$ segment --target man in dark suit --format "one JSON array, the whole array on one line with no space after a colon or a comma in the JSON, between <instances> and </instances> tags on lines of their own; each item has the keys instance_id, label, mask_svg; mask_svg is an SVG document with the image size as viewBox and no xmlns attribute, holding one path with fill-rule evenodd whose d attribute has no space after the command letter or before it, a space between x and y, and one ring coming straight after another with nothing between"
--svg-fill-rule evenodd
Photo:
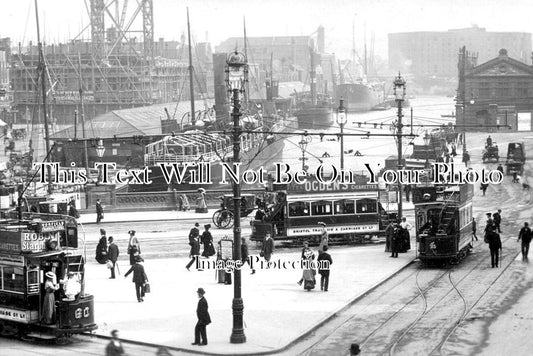
<instances>
[{"instance_id":1,"label":"man in dark suit","mask_svg":"<svg viewBox=\"0 0 533 356\"><path fill-rule=\"evenodd\" d=\"M144 267L141 263L143 260L140 255L135 257L135 262L124 276L126 278L133 271L133 277L132 282L135 283L136 295L139 302L143 302L145 293L144 292L144 285L148 280L145 272Z\"/></svg>"},{"instance_id":2,"label":"man in dark suit","mask_svg":"<svg viewBox=\"0 0 533 356\"><path fill-rule=\"evenodd\" d=\"M199 229L199 223L195 223L195 226L190 230L189 237L189 245L191 246L190 253L189 257L191 258L190 262L186 265L186 269L189 270L192 265L196 260L197 256L200 255L200 250Z\"/></svg>"},{"instance_id":3,"label":"man in dark suit","mask_svg":"<svg viewBox=\"0 0 533 356\"><path fill-rule=\"evenodd\" d=\"M195 327L195 339L193 345L198 345L202 346L208 344L207 339L206 330L206 326L211 323L210 316L208 310L208 304L204 296L205 292L204 288L198 288L197 292L199 300L196 312L197 314L198 321Z\"/></svg>"},{"instance_id":4,"label":"man in dark suit","mask_svg":"<svg viewBox=\"0 0 533 356\"><path fill-rule=\"evenodd\" d=\"M501 241L500 236L496 231L496 227L493 225L492 227L488 229L487 234L486 232L489 245L491 256L491 264L492 268L497 267L498 267L500 250L502 249L502 245Z\"/></svg>"},{"instance_id":5,"label":"man in dark suit","mask_svg":"<svg viewBox=\"0 0 533 356\"><path fill-rule=\"evenodd\" d=\"M499 210L497 212L493 214L493 218L494 224L496 228L498 233L501 233L500 225L501 221L501 209L497 209Z\"/></svg>"},{"instance_id":6,"label":"man in dark suit","mask_svg":"<svg viewBox=\"0 0 533 356\"><path fill-rule=\"evenodd\" d=\"M530 243L532 239L533 234L531 230L528 225L529 225L528 222L524 222L524 227L520 230L517 242L518 241L522 240L522 243L521 248L523 260L528 260L528 254Z\"/></svg>"},{"instance_id":7,"label":"man in dark suit","mask_svg":"<svg viewBox=\"0 0 533 356\"><path fill-rule=\"evenodd\" d=\"M266 233L265 238L265 240L263 244L263 248L262 250L263 256L267 262L270 261L274 248L274 243L270 233Z\"/></svg>"},{"instance_id":8,"label":"man in dark suit","mask_svg":"<svg viewBox=\"0 0 533 356\"><path fill-rule=\"evenodd\" d=\"M106 347L106 356L117 356L124 355L124 350L121 342L119 338L119 334L118 330L114 330L112 331L111 332L112 338L111 340Z\"/></svg>"},{"instance_id":9,"label":"man in dark suit","mask_svg":"<svg viewBox=\"0 0 533 356\"><path fill-rule=\"evenodd\" d=\"M111 275L110 279L115 279L115 268L116 264L119 254L119 249L117 245L113 242L113 238L111 235L108 239L109 244L108 245L108 253L107 255L110 261L112 262Z\"/></svg>"},{"instance_id":10,"label":"man in dark suit","mask_svg":"<svg viewBox=\"0 0 533 356\"><path fill-rule=\"evenodd\" d=\"M104 215L104 211L99 198L98 200L97 198L96 203L97 224L99 224L101 220L102 220Z\"/></svg>"},{"instance_id":11,"label":"man in dark suit","mask_svg":"<svg viewBox=\"0 0 533 356\"><path fill-rule=\"evenodd\" d=\"M327 254L328 246L325 246L323 251L319 253L317 260L318 264L319 262L319 267L323 267L324 268L319 268L319 273L321 276L321 290L325 291L326 293L328 290L329 283L330 269L329 267L332 263L332 259L328 252Z\"/></svg>"}]
</instances>

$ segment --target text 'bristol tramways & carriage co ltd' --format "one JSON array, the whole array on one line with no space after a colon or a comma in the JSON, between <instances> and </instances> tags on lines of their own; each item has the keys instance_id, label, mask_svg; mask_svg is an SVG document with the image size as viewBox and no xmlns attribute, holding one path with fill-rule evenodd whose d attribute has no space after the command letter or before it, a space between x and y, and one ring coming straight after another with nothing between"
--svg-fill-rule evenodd
<instances>
[{"instance_id":1,"label":"text 'bristol tramways & carriage co ltd'","mask_svg":"<svg viewBox=\"0 0 533 356\"><path fill-rule=\"evenodd\" d=\"M360 171L338 169L335 165L327 164L321 164L313 172L297 169L286 163L275 163L273 172L263 168L242 170L242 163L216 163L202 162L200 163L162 163L158 165L162 175L167 184L211 184L215 183L226 184L234 183L241 184L264 184L268 183L279 184L305 184L311 181L327 185L336 183L343 184L377 184L381 181L387 184L401 183L406 184L414 184L427 183L428 171L415 169L381 170L378 163L374 168L366 162ZM432 183L441 184L468 184L483 183L498 184L503 181L503 174L497 170L488 170L484 168L479 172L470 168L463 169L451 163L438 163L432 163L431 171ZM118 169L115 162L98 162L93 166L100 171L99 178L99 184L135 184L148 185L153 183L149 175L154 172L148 166L141 169ZM40 183L48 183L47 172L50 168L52 182L56 184L88 184L88 176L84 169L64 169L56 162L43 162L33 164L33 169L40 169ZM217 169L218 182L213 181L213 170Z\"/></svg>"}]
</instances>

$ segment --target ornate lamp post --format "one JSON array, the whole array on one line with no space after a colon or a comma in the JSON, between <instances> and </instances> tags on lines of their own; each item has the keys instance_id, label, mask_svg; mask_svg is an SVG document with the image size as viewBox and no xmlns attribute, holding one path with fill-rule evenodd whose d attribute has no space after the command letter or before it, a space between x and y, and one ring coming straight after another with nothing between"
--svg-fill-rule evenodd
<instances>
[{"instance_id":1,"label":"ornate lamp post","mask_svg":"<svg viewBox=\"0 0 533 356\"><path fill-rule=\"evenodd\" d=\"M245 55L236 51L229 54L227 60L226 79L228 91L232 93L233 109L231 115L233 119L233 158L234 172L236 172L237 164L240 160L240 138L242 129L240 125L240 101L239 94L244 92L247 68L247 61ZM246 343L246 337L244 333L243 318L243 301L241 295L241 273L240 269L234 269L234 297L232 303L233 325L232 332L230 338L230 343ZM233 183L234 226L233 230L234 242L234 246L233 256L235 261L241 261L241 232L240 221L241 191L240 183Z\"/></svg>"},{"instance_id":2,"label":"ornate lamp post","mask_svg":"<svg viewBox=\"0 0 533 356\"><path fill-rule=\"evenodd\" d=\"M338 108L337 111L336 119L337 123L340 127L340 140L341 144L340 167L342 171L344 168L344 137L343 133L344 125L346 124L347 120L347 114L346 110L343 105L344 100L340 98L340 103Z\"/></svg>"},{"instance_id":3,"label":"ornate lamp post","mask_svg":"<svg viewBox=\"0 0 533 356\"><path fill-rule=\"evenodd\" d=\"M96 152L100 162L101 162L102 157L104 156L105 150L105 146L103 145L103 141L101 138L97 138ZM101 180L101 176L102 172L101 173L100 168L99 166L98 175L98 182L102 181Z\"/></svg>"},{"instance_id":4,"label":"ornate lamp post","mask_svg":"<svg viewBox=\"0 0 533 356\"><path fill-rule=\"evenodd\" d=\"M302 171L306 171L306 167L305 162L307 159L305 156L305 153L308 145L311 141L313 139L309 136L303 136L298 144L302 152L302 156L300 159L302 162Z\"/></svg>"},{"instance_id":5,"label":"ornate lamp post","mask_svg":"<svg viewBox=\"0 0 533 356\"><path fill-rule=\"evenodd\" d=\"M402 170L402 130L403 126L402 121L403 116L402 111L402 103L405 99L406 82L399 73L397 77L393 81L395 101L397 102L397 116L398 120L397 125L397 140L398 162L398 171ZM402 185L400 179L398 179L398 218L401 219L403 211L402 210Z\"/></svg>"}]
</instances>

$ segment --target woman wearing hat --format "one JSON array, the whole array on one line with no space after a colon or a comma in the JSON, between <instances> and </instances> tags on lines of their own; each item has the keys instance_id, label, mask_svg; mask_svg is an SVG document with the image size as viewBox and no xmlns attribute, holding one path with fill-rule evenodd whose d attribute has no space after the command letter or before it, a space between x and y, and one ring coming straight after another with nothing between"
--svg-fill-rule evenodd
<instances>
[{"instance_id":1,"label":"woman wearing hat","mask_svg":"<svg viewBox=\"0 0 533 356\"><path fill-rule=\"evenodd\" d=\"M133 230L128 231L128 232L130 236L128 244L127 252L129 256L130 261L130 265L135 265L135 257L139 255L141 252L139 241L135 235L136 232Z\"/></svg>"},{"instance_id":2,"label":"woman wearing hat","mask_svg":"<svg viewBox=\"0 0 533 356\"><path fill-rule=\"evenodd\" d=\"M107 243L106 232L104 229L100 229L101 238L100 239L96 248L96 260L101 264L105 264L107 261Z\"/></svg>"},{"instance_id":3,"label":"woman wearing hat","mask_svg":"<svg viewBox=\"0 0 533 356\"><path fill-rule=\"evenodd\" d=\"M45 274L46 278L45 287L45 295L43 305L43 320L45 324L55 324L55 297L54 292L58 290L59 286L55 282L56 275L50 271Z\"/></svg>"},{"instance_id":4,"label":"woman wearing hat","mask_svg":"<svg viewBox=\"0 0 533 356\"><path fill-rule=\"evenodd\" d=\"M197 206L196 213L208 213L207 206L205 199L206 192L204 188L199 188L198 191L199 194L197 198Z\"/></svg>"},{"instance_id":5,"label":"woman wearing hat","mask_svg":"<svg viewBox=\"0 0 533 356\"><path fill-rule=\"evenodd\" d=\"M319 253L324 251L324 247L329 245L328 244L329 240L328 233L326 228L326 224L323 222L318 222L318 226L319 224L321 226L321 230L320 243L318 250Z\"/></svg>"},{"instance_id":6,"label":"woman wearing hat","mask_svg":"<svg viewBox=\"0 0 533 356\"><path fill-rule=\"evenodd\" d=\"M207 258L216 254L215 249L213 245L213 239L212 235L209 230L211 226L210 224L205 224L207 225L204 225L205 230L202 235L201 238L201 243L203 244L204 248L202 253L202 257L203 256Z\"/></svg>"}]
</instances>

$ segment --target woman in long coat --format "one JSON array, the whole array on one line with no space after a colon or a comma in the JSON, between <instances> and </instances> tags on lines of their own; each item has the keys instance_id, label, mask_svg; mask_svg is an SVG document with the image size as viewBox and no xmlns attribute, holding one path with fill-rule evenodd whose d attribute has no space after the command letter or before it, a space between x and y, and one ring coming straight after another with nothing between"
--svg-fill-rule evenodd
<instances>
[{"instance_id":1,"label":"woman in long coat","mask_svg":"<svg viewBox=\"0 0 533 356\"><path fill-rule=\"evenodd\" d=\"M51 324L55 323L55 297L54 293L59 289L59 286L54 282L55 278L55 274L50 271L45 274L47 278L45 284L45 295L43 305L43 320L45 324Z\"/></svg>"},{"instance_id":2,"label":"woman in long coat","mask_svg":"<svg viewBox=\"0 0 533 356\"><path fill-rule=\"evenodd\" d=\"M307 266L304 265L303 273L302 277L305 290L309 291L315 288L316 280L315 278L316 272L312 267L311 264L315 257L313 251L306 245L302 252L302 258Z\"/></svg>"},{"instance_id":3,"label":"woman in long coat","mask_svg":"<svg viewBox=\"0 0 533 356\"><path fill-rule=\"evenodd\" d=\"M211 233L209 230L211 226L210 224L205 224L207 225L204 225L205 230L202 234L201 239L201 244L202 242L204 248L202 253L202 257L203 256L207 258L214 255L216 253L213 244L213 238Z\"/></svg>"}]
</instances>

